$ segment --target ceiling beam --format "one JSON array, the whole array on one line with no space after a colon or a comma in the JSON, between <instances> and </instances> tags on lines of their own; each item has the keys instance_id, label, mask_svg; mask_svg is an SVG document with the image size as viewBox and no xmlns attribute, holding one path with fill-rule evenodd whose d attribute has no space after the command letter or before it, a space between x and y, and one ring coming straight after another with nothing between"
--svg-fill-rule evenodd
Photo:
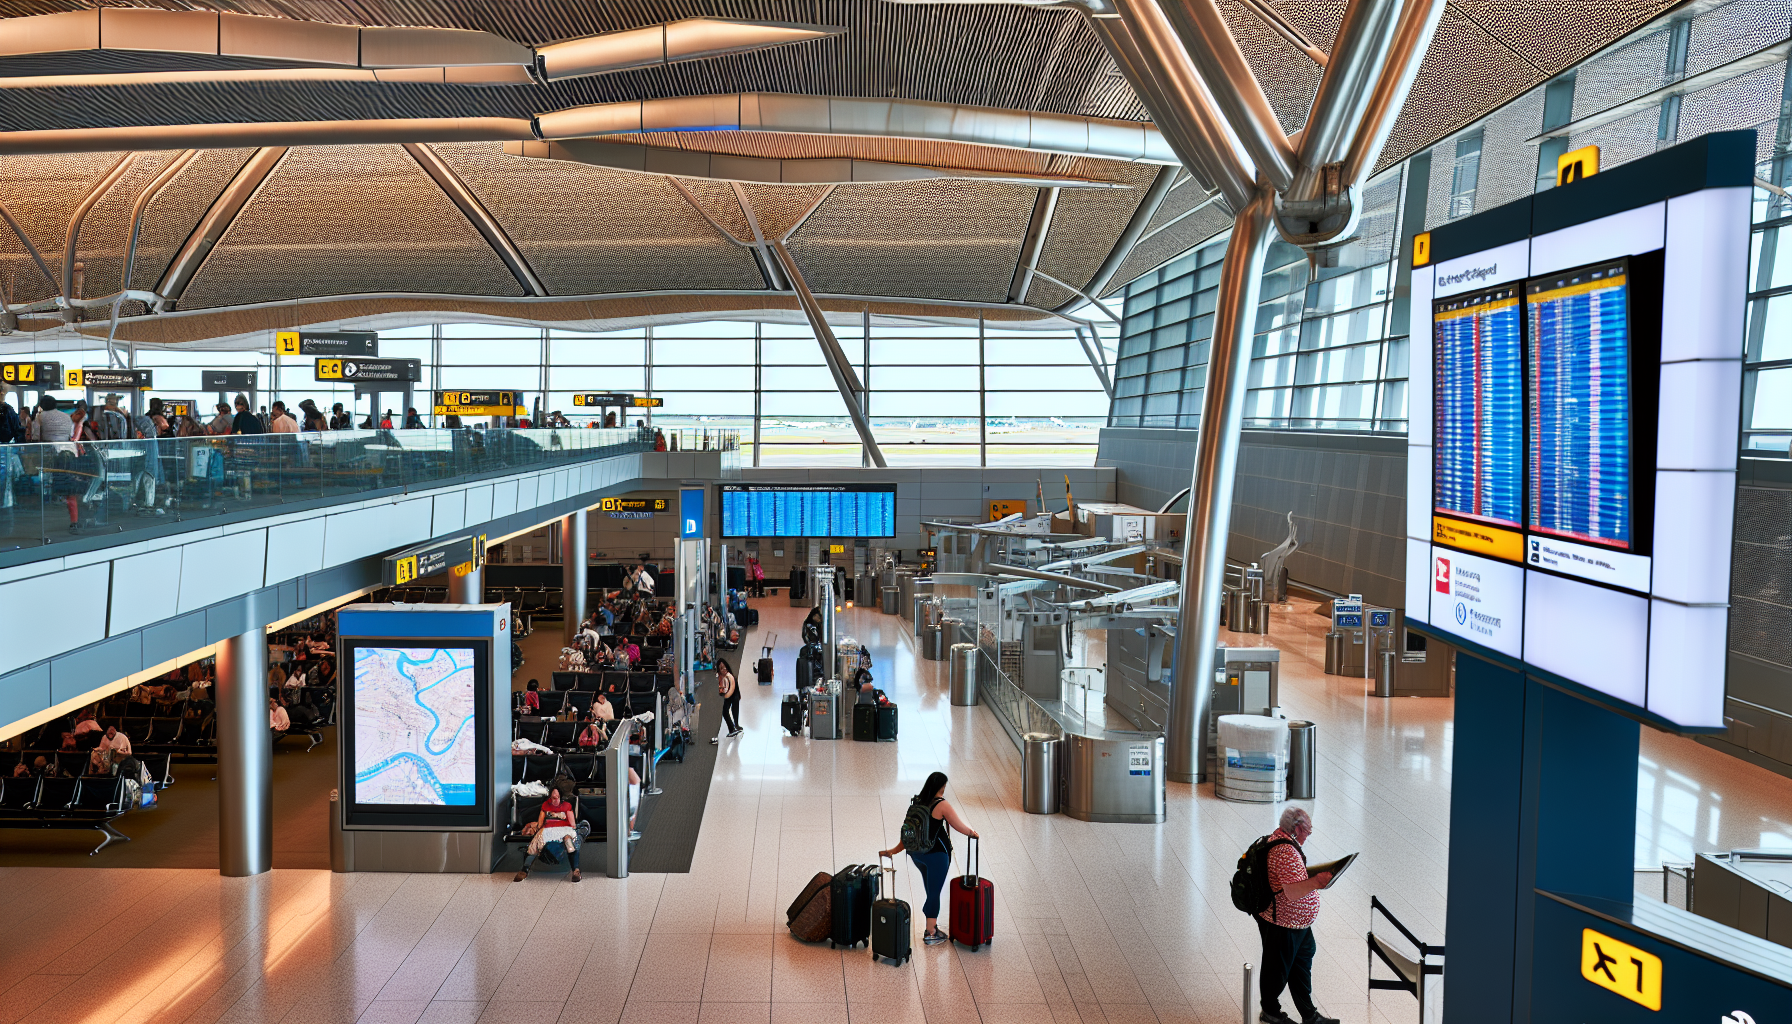
<instances>
[{"instance_id":1,"label":"ceiling beam","mask_svg":"<svg viewBox=\"0 0 1792 1024\"><path fill-rule=\"evenodd\" d=\"M874 466L887 469L887 463L870 426L863 403L867 395L837 339L826 321L824 312L804 281L783 241L774 241L769 244L785 276L792 285L801 307L812 327L852 422Z\"/></svg>"},{"instance_id":2,"label":"ceiling beam","mask_svg":"<svg viewBox=\"0 0 1792 1024\"><path fill-rule=\"evenodd\" d=\"M472 190L448 164L429 146L418 143L407 143L402 146L424 172L439 186L446 197L459 209L517 281L527 295L544 296L549 293L507 233Z\"/></svg>"},{"instance_id":3,"label":"ceiling beam","mask_svg":"<svg viewBox=\"0 0 1792 1024\"><path fill-rule=\"evenodd\" d=\"M1178 168L1167 167L1160 170L1120 236L1088 284L1086 289L1089 294L1099 296L1105 291L1148 227L1177 181ZM1056 308L1065 310L1075 305L1076 300L1072 299Z\"/></svg>"},{"instance_id":4,"label":"ceiling beam","mask_svg":"<svg viewBox=\"0 0 1792 1024\"><path fill-rule=\"evenodd\" d=\"M161 306L165 309L176 303L206 260L258 188L262 185L288 151L286 146L260 148L251 156L208 209L167 268L154 291L162 297Z\"/></svg>"},{"instance_id":5,"label":"ceiling beam","mask_svg":"<svg viewBox=\"0 0 1792 1024\"><path fill-rule=\"evenodd\" d=\"M128 171L138 158L138 153L126 152L88 192L71 217L65 232L65 246L61 292L65 297L75 298L74 271L79 235L86 216L109 189Z\"/></svg>"},{"instance_id":6,"label":"ceiling beam","mask_svg":"<svg viewBox=\"0 0 1792 1024\"><path fill-rule=\"evenodd\" d=\"M199 150L189 149L177 155L142 191L133 205L126 248L126 255L120 281L120 290L130 290L134 264L143 216L149 204L163 188L184 170L198 155Z\"/></svg>"},{"instance_id":7,"label":"ceiling beam","mask_svg":"<svg viewBox=\"0 0 1792 1024\"><path fill-rule=\"evenodd\" d=\"M1039 190L1017 262L1008 295L1010 302L1023 301L1032 283L1055 212L1059 197L1059 191L1056 187Z\"/></svg>"}]
</instances>

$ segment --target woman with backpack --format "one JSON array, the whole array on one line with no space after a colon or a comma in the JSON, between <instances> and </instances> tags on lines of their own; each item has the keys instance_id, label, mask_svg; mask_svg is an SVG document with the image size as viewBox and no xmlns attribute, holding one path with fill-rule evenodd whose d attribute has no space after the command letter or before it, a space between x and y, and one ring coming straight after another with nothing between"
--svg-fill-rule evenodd
<instances>
[{"instance_id":1,"label":"woman with backpack","mask_svg":"<svg viewBox=\"0 0 1792 1024\"><path fill-rule=\"evenodd\" d=\"M952 851L950 833L954 830L972 839L978 838L978 833L967 826L953 806L941 796L949 778L943 773L936 771L929 776L921 790L912 800L903 823L899 843L879 855L893 857L905 850L923 878L927 895L922 909L927 924L922 938L925 945L933 945L948 942L948 935L937 927L942 891L950 870Z\"/></svg>"}]
</instances>

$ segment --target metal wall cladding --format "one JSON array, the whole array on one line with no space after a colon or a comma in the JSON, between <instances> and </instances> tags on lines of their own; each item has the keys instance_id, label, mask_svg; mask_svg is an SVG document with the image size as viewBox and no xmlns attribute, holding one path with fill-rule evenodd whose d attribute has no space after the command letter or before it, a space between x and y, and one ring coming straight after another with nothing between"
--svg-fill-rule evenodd
<instances>
[{"instance_id":1,"label":"metal wall cladding","mask_svg":"<svg viewBox=\"0 0 1792 1024\"><path fill-rule=\"evenodd\" d=\"M1732 568L1732 606L1730 650L1792 670L1792 488L1742 485L1738 487ZM1792 711L1792 694L1779 704L1781 710Z\"/></svg>"},{"instance_id":2,"label":"metal wall cladding","mask_svg":"<svg viewBox=\"0 0 1792 1024\"><path fill-rule=\"evenodd\" d=\"M146 206L129 288L145 290L154 289L178 251L208 210L255 151L249 148L202 151L165 186Z\"/></svg>"},{"instance_id":3,"label":"metal wall cladding","mask_svg":"<svg viewBox=\"0 0 1792 1024\"><path fill-rule=\"evenodd\" d=\"M1757 144L1764 160L1773 147L1781 105L1787 66L1782 62L1684 96L1675 140L1690 140L1706 133L1759 126Z\"/></svg>"},{"instance_id":4,"label":"metal wall cladding","mask_svg":"<svg viewBox=\"0 0 1792 1024\"><path fill-rule=\"evenodd\" d=\"M457 172L504 229L551 294L575 294L672 289L759 289L765 285L749 251L721 237L667 179L565 162L506 157L497 143L467 143L436 146L437 153Z\"/></svg>"},{"instance_id":5,"label":"metal wall cladding","mask_svg":"<svg viewBox=\"0 0 1792 1024\"><path fill-rule=\"evenodd\" d=\"M1198 208L1188 216L1154 233L1142 237L1123 263L1104 295L1113 295L1123 290L1125 284L1179 256L1222 231L1228 230L1232 223L1231 213L1222 201Z\"/></svg>"},{"instance_id":6,"label":"metal wall cladding","mask_svg":"<svg viewBox=\"0 0 1792 1024\"><path fill-rule=\"evenodd\" d=\"M1086 286L1112 250L1159 173L1176 174L1176 169L1147 165L1119 165L1128 169L1125 179L1130 189L1061 189L1037 267L1040 271L1081 288ZM1024 299L1030 304L1050 309L1077 298L1075 293L1037 276Z\"/></svg>"},{"instance_id":7,"label":"metal wall cladding","mask_svg":"<svg viewBox=\"0 0 1792 1024\"><path fill-rule=\"evenodd\" d=\"M234 220L180 299L181 308L204 308L298 297L387 292L433 292L482 295L520 295L520 285L460 211L399 145L292 148Z\"/></svg>"},{"instance_id":8,"label":"metal wall cladding","mask_svg":"<svg viewBox=\"0 0 1792 1024\"><path fill-rule=\"evenodd\" d=\"M1147 224L1147 231L1154 231L1211 198L1213 194L1206 190L1184 170L1178 170L1178 183L1173 186Z\"/></svg>"},{"instance_id":9,"label":"metal wall cladding","mask_svg":"<svg viewBox=\"0 0 1792 1024\"><path fill-rule=\"evenodd\" d=\"M840 186L795 235L790 248L814 292L924 297L1001 303L1006 299L1038 189L1001 183L956 181L929 181L909 183Z\"/></svg>"},{"instance_id":10,"label":"metal wall cladding","mask_svg":"<svg viewBox=\"0 0 1792 1024\"><path fill-rule=\"evenodd\" d=\"M84 220L78 240L77 260L84 264L83 297L99 297L114 293L124 288L121 279L131 231L131 214L141 194L163 170L179 156L178 151L141 153L129 169L96 202ZM98 312L90 316L104 316L110 313Z\"/></svg>"},{"instance_id":11,"label":"metal wall cladding","mask_svg":"<svg viewBox=\"0 0 1792 1024\"><path fill-rule=\"evenodd\" d=\"M1476 210L1486 210L1532 194L1536 191L1538 148L1525 142L1537 133L1542 122L1544 89L1531 90L1488 117L1482 124L1483 138L1477 187Z\"/></svg>"},{"instance_id":12,"label":"metal wall cladding","mask_svg":"<svg viewBox=\"0 0 1792 1024\"><path fill-rule=\"evenodd\" d=\"M0 198L57 279L53 285L45 277L15 234L0 224L0 273L4 278L11 303L38 301L60 293L66 227L73 213L97 183L123 157L123 153L84 153L35 156L13 156L0 159Z\"/></svg>"},{"instance_id":13,"label":"metal wall cladding","mask_svg":"<svg viewBox=\"0 0 1792 1024\"><path fill-rule=\"evenodd\" d=\"M1692 25L1685 70L1688 75L1695 75L1787 38L1787 11L1784 0L1733 0L1722 6L1695 17Z\"/></svg>"}]
</instances>

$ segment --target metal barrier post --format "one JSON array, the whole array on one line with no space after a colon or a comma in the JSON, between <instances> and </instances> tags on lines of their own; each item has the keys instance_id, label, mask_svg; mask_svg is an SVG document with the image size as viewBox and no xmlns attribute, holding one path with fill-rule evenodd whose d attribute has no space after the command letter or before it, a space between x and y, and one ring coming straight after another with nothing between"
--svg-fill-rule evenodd
<instances>
[{"instance_id":1,"label":"metal barrier post","mask_svg":"<svg viewBox=\"0 0 1792 1024\"><path fill-rule=\"evenodd\" d=\"M653 749L644 756L644 763L648 770L644 781L643 790L644 795L660 795L663 791L657 784L657 753L664 747L664 695L656 691L654 716Z\"/></svg>"},{"instance_id":2,"label":"metal barrier post","mask_svg":"<svg viewBox=\"0 0 1792 1024\"><path fill-rule=\"evenodd\" d=\"M1246 962L1243 969L1243 985L1242 1018L1243 1024L1252 1024L1253 1016L1251 1012L1252 994L1255 969L1253 964Z\"/></svg>"},{"instance_id":3,"label":"metal barrier post","mask_svg":"<svg viewBox=\"0 0 1792 1024\"><path fill-rule=\"evenodd\" d=\"M622 727L629 722L620 722L603 754L606 771L605 797L606 851L605 865L607 876L613 878L627 878L629 873L629 836L628 735L632 729Z\"/></svg>"}]
</instances>

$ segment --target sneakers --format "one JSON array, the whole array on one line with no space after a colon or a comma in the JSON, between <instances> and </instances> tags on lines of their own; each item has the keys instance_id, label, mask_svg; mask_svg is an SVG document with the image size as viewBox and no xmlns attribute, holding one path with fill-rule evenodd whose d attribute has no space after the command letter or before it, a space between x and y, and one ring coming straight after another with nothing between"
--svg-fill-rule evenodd
<instances>
[{"instance_id":1,"label":"sneakers","mask_svg":"<svg viewBox=\"0 0 1792 1024\"><path fill-rule=\"evenodd\" d=\"M737 728L730 731L727 735L731 737L737 736L743 732L744 728Z\"/></svg>"},{"instance_id":2,"label":"sneakers","mask_svg":"<svg viewBox=\"0 0 1792 1024\"><path fill-rule=\"evenodd\" d=\"M947 934L936 930L930 933L924 933L923 938L923 944L930 946L940 944L950 940Z\"/></svg>"},{"instance_id":3,"label":"sneakers","mask_svg":"<svg viewBox=\"0 0 1792 1024\"><path fill-rule=\"evenodd\" d=\"M574 868L570 874L569 881L575 883L581 881L581 873L580 869Z\"/></svg>"},{"instance_id":4,"label":"sneakers","mask_svg":"<svg viewBox=\"0 0 1792 1024\"><path fill-rule=\"evenodd\" d=\"M709 742L713 745L719 745L719 737L712 737Z\"/></svg>"},{"instance_id":5,"label":"sneakers","mask_svg":"<svg viewBox=\"0 0 1792 1024\"><path fill-rule=\"evenodd\" d=\"M1295 1020L1279 1010L1272 1012L1266 1010L1260 1013L1259 1020L1262 1024L1298 1024Z\"/></svg>"}]
</instances>

